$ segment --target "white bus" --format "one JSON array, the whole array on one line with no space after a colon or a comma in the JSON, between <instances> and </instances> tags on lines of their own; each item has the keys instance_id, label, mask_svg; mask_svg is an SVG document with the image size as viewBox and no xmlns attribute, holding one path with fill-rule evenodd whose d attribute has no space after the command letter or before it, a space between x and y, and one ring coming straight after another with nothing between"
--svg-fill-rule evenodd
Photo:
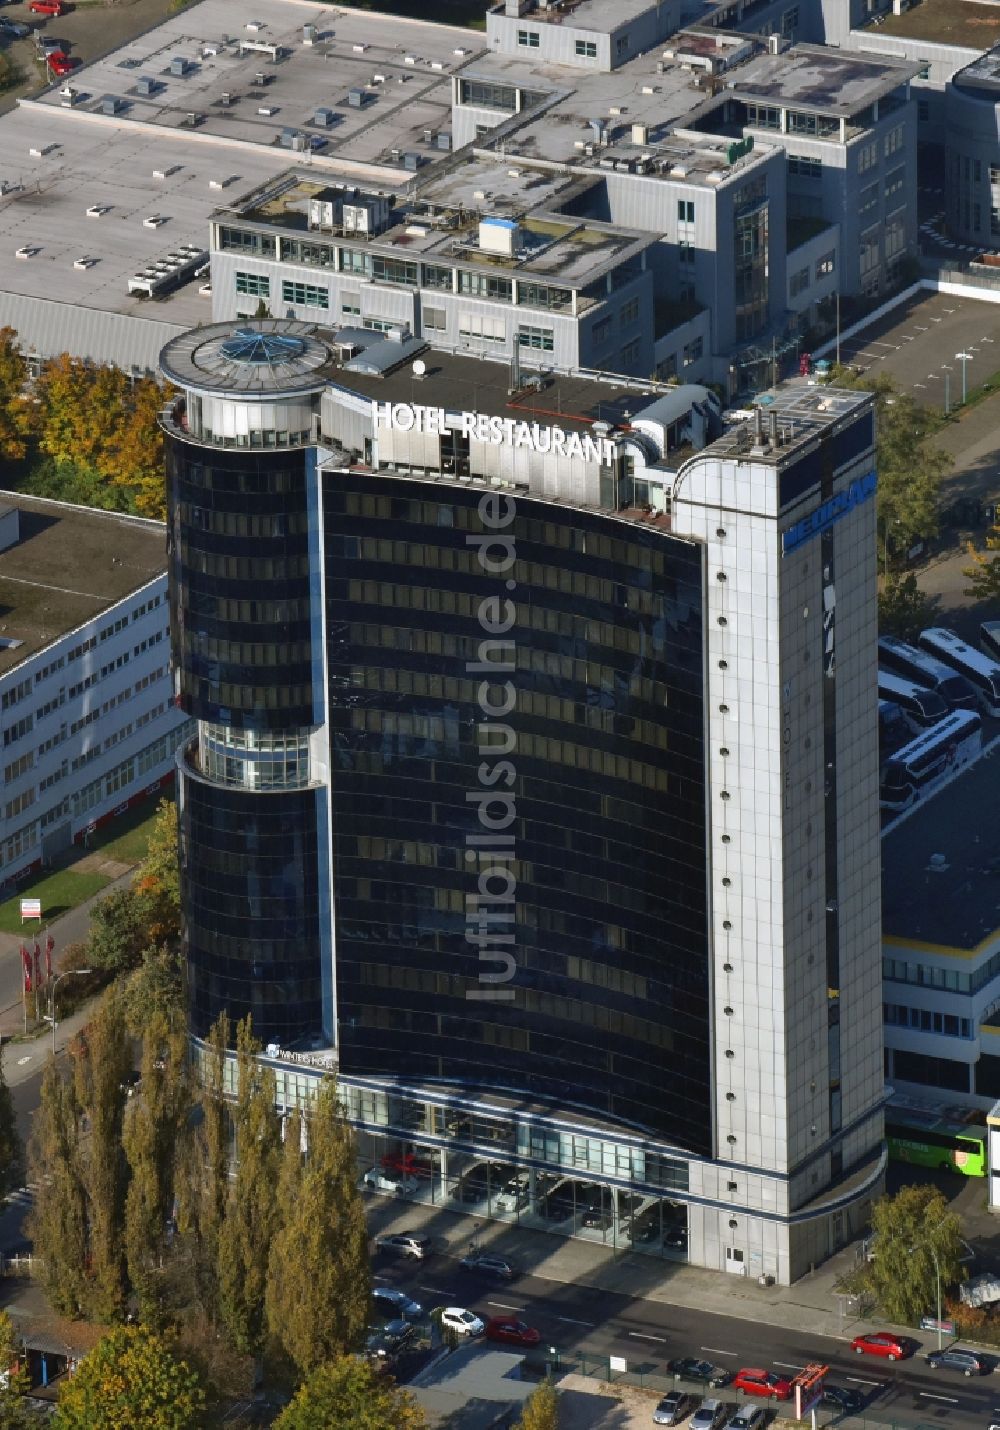
<instances>
[{"instance_id":1,"label":"white bus","mask_svg":"<svg viewBox=\"0 0 1000 1430\"><path fill-rule=\"evenodd\" d=\"M901 709L911 729L915 733L934 724L948 714L948 707L944 699L939 693L916 684L902 676L879 668L878 676L878 692L880 701L891 701Z\"/></svg>"},{"instance_id":2,"label":"white bus","mask_svg":"<svg viewBox=\"0 0 1000 1430\"><path fill-rule=\"evenodd\" d=\"M978 757L982 747L982 729L980 716L973 711L957 710L895 753L886 764L881 777L880 802L883 808L895 811L904 810L917 799L928 794L943 781Z\"/></svg>"},{"instance_id":3,"label":"white bus","mask_svg":"<svg viewBox=\"0 0 1000 1430\"><path fill-rule=\"evenodd\" d=\"M1000 665L968 644L948 628L929 628L920 633L919 640L921 647L966 678L975 691L982 710L992 717L1000 716Z\"/></svg>"},{"instance_id":4,"label":"white bus","mask_svg":"<svg viewBox=\"0 0 1000 1430\"><path fill-rule=\"evenodd\" d=\"M977 704L976 693L967 680L939 658L891 636L883 636L878 639L878 664L921 686L935 691L941 695L950 709L975 709Z\"/></svg>"},{"instance_id":5,"label":"white bus","mask_svg":"<svg viewBox=\"0 0 1000 1430\"><path fill-rule=\"evenodd\" d=\"M979 626L979 646L983 654L1000 663L1000 621L986 621Z\"/></svg>"}]
</instances>

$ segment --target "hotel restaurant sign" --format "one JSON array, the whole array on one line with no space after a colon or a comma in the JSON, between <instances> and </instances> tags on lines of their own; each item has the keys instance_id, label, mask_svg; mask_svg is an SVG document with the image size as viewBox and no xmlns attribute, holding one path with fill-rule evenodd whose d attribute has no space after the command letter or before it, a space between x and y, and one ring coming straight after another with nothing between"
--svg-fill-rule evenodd
<instances>
[{"instance_id":1,"label":"hotel restaurant sign","mask_svg":"<svg viewBox=\"0 0 1000 1430\"><path fill-rule=\"evenodd\" d=\"M430 435L457 433L470 441L527 450L542 455L549 454L609 465L614 461L615 445L611 438L566 431L558 426L543 426L536 422L466 411L451 411L437 407L372 400L374 429L403 433L415 432Z\"/></svg>"}]
</instances>

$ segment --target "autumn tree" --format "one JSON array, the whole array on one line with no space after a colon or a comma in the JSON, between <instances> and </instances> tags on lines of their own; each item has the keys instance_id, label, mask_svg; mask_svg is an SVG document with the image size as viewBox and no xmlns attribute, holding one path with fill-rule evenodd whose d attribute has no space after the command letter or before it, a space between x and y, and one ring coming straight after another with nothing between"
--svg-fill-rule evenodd
<instances>
[{"instance_id":1,"label":"autumn tree","mask_svg":"<svg viewBox=\"0 0 1000 1430\"><path fill-rule=\"evenodd\" d=\"M230 1026L228 1017L223 1013L207 1035L204 1061L200 1069L199 1116L183 1157L182 1172L177 1184L179 1229L191 1249L197 1298L213 1322L219 1314L218 1274L219 1242L228 1200L230 1151L230 1122L225 1093L225 1070Z\"/></svg>"},{"instance_id":2,"label":"autumn tree","mask_svg":"<svg viewBox=\"0 0 1000 1430\"><path fill-rule=\"evenodd\" d=\"M26 434L30 427L30 416L24 393L26 374L24 361L17 344L17 334L11 327L1 327L0 332L0 462L14 462L23 459L27 451Z\"/></svg>"},{"instance_id":3,"label":"autumn tree","mask_svg":"<svg viewBox=\"0 0 1000 1430\"><path fill-rule=\"evenodd\" d=\"M177 940L180 932L180 892L177 811L170 800L161 800L156 812L148 841L147 852L133 886L141 900L149 945L160 945Z\"/></svg>"},{"instance_id":4,"label":"autumn tree","mask_svg":"<svg viewBox=\"0 0 1000 1430\"><path fill-rule=\"evenodd\" d=\"M27 1407L23 1398L31 1387L23 1345L14 1323L6 1310L0 1312L0 1430L28 1430L39 1423L37 1418Z\"/></svg>"},{"instance_id":5,"label":"autumn tree","mask_svg":"<svg viewBox=\"0 0 1000 1430\"><path fill-rule=\"evenodd\" d=\"M559 1394L550 1380L542 1381L525 1403L518 1424L518 1430L559 1430Z\"/></svg>"},{"instance_id":6,"label":"autumn tree","mask_svg":"<svg viewBox=\"0 0 1000 1430\"><path fill-rule=\"evenodd\" d=\"M967 549L972 562L971 566L963 569L963 573L970 581L970 585L965 588L965 594L978 600L1000 600L1000 526L993 525L986 536L986 551L980 552L969 542Z\"/></svg>"},{"instance_id":7,"label":"autumn tree","mask_svg":"<svg viewBox=\"0 0 1000 1430\"><path fill-rule=\"evenodd\" d=\"M143 951L151 942L147 932L145 907L142 900L132 888L120 888L96 903L91 910L90 928L85 942L86 956L91 966L116 975L140 964Z\"/></svg>"},{"instance_id":8,"label":"autumn tree","mask_svg":"<svg viewBox=\"0 0 1000 1430\"><path fill-rule=\"evenodd\" d=\"M140 1314L148 1324L157 1324L162 1314L165 1296L162 1271L168 1243L168 1224L173 1212L175 1172L179 1149L186 1137L190 1118L191 1100L184 1031L179 1027L172 1028L162 1016L154 1016L145 1029L139 1089L127 1108L122 1139L131 1172L125 1204L125 1245L129 1279L138 1299Z\"/></svg>"},{"instance_id":9,"label":"autumn tree","mask_svg":"<svg viewBox=\"0 0 1000 1430\"><path fill-rule=\"evenodd\" d=\"M281 1124L276 1105L276 1084L273 1072L259 1063L260 1045L253 1037L250 1017L237 1027L237 1093L234 1111L235 1173L219 1238L218 1282L221 1317L236 1351L256 1356L263 1351L266 1330L265 1299L269 1253L278 1223L276 1191L281 1155Z\"/></svg>"},{"instance_id":10,"label":"autumn tree","mask_svg":"<svg viewBox=\"0 0 1000 1430\"><path fill-rule=\"evenodd\" d=\"M150 377L135 381L116 413L117 421L99 465L100 472L113 486L127 493L130 508L141 515L163 520L166 515L165 473L163 435L157 418L168 399L168 390Z\"/></svg>"},{"instance_id":11,"label":"autumn tree","mask_svg":"<svg viewBox=\"0 0 1000 1430\"><path fill-rule=\"evenodd\" d=\"M48 1063L42 1078L39 1107L35 1113L29 1145L29 1175L39 1190L27 1220L27 1229L41 1262L41 1277L50 1304L59 1314L73 1318L83 1314L86 1305L87 1211L83 1181L79 1113L74 1081L63 1074L54 1061Z\"/></svg>"},{"instance_id":12,"label":"autumn tree","mask_svg":"<svg viewBox=\"0 0 1000 1430\"><path fill-rule=\"evenodd\" d=\"M147 1430L188 1430L201 1424L206 1398L195 1373L175 1355L169 1342L148 1328L132 1325L117 1327L104 1336L80 1364L76 1372L61 1391L53 1425L56 1430Z\"/></svg>"},{"instance_id":13,"label":"autumn tree","mask_svg":"<svg viewBox=\"0 0 1000 1430\"><path fill-rule=\"evenodd\" d=\"M23 1164L23 1149L17 1129L16 1116L9 1086L6 1080L2 1057L0 1054L0 1199L4 1198L19 1185Z\"/></svg>"},{"instance_id":14,"label":"autumn tree","mask_svg":"<svg viewBox=\"0 0 1000 1430\"><path fill-rule=\"evenodd\" d=\"M367 1322L370 1288L365 1215L357 1185L353 1137L339 1101L336 1083L331 1078L321 1085L306 1115L307 1152L297 1198L281 1205L283 1221L272 1245L267 1290L267 1318L271 1335L304 1376L328 1360L356 1348L363 1339ZM282 1176L291 1175L286 1164Z\"/></svg>"},{"instance_id":15,"label":"autumn tree","mask_svg":"<svg viewBox=\"0 0 1000 1430\"><path fill-rule=\"evenodd\" d=\"M178 950L166 947L156 948L150 947L143 951L139 965L129 975L123 987L123 995L127 1028L133 1037L143 1037L147 1028L158 1020L165 1021L170 1028L182 1028L185 1018L183 962Z\"/></svg>"},{"instance_id":16,"label":"autumn tree","mask_svg":"<svg viewBox=\"0 0 1000 1430\"><path fill-rule=\"evenodd\" d=\"M919 589L915 572L911 572L904 575L889 577L878 596L878 625L880 634L890 634L908 641L915 639L921 631L935 623L940 598L928 595Z\"/></svg>"},{"instance_id":17,"label":"autumn tree","mask_svg":"<svg viewBox=\"0 0 1000 1430\"><path fill-rule=\"evenodd\" d=\"M388 1430L426 1430L427 1420L409 1391L398 1388L390 1379L377 1375L367 1362L350 1357L337 1357L316 1369L301 1386L293 1399L274 1423L274 1430Z\"/></svg>"},{"instance_id":18,"label":"autumn tree","mask_svg":"<svg viewBox=\"0 0 1000 1430\"><path fill-rule=\"evenodd\" d=\"M898 1324L913 1324L935 1304L939 1270L941 1291L963 1278L961 1220L949 1210L943 1194L927 1183L903 1187L897 1195L881 1197L874 1205L872 1219L874 1256L865 1272L867 1284L885 1315Z\"/></svg>"},{"instance_id":19,"label":"autumn tree","mask_svg":"<svg viewBox=\"0 0 1000 1430\"><path fill-rule=\"evenodd\" d=\"M112 1321L123 1312L127 1286L123 1230L128 1170L123 1144L123 1126L127 1079L132 1069L131 1049L125 1026L121 992L113 986L104 996L87 1030L86 1038L75 1059L76 1098L87 1119L87 1136L83 1144L82 1166L89 1231L90 1275L89 1313L97 1320Z\"/></svg>"}]
</instances>

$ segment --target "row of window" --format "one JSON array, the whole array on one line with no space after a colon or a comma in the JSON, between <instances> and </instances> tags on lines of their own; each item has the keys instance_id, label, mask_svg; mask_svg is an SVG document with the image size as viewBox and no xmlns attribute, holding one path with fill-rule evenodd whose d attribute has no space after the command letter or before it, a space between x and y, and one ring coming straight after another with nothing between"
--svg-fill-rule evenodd
<instances>
[{"instance_id":1,"label":"row of window","mask_svg":"<svg viewBox=\"0 0 1000 1430\"><path fill-rule=\"evenodd\" d=\"M403 694L444 700L472 705L478 698L479 681L407 669L394 664L389 666L353 667L350 673L350 685L395 694ZM558 696L520 690L518 697L520 707L535 716L570 723L579 723L581 712L579 704ZM668 704L669 696L667 684L632 672L620 693L662 708ZM588 721L592 710L613 716L615 712L587 706ZM604 667L593 667L593 673L599 676Z\"/></svg>"},{"instance_id":2,"label":"row of window","mask_svg":"<svg viewBox=\"0 0 1000 1430\"><path fill-rule=\"evenodd\" d=\"M431 586L369 581L349 581L348 586L349 599L355 603L430 611L478 619L483 602L480 596ZM658 617L662 612L662 598L647 590L616 583L598 581L586 573L524 562L516 566L521 585L597 600L597 586L609 586L616 589L618 610L637 616ZM512 602L514 628L534 628L611 647L640 652L640 639L637 632L626 632L616 623L596 621L539 605ZM455 552L455 556L477 560L473 552ZM529 576L525 568L534 567ZM451 552L453 548L439 548Z\"/></svg>"},{"instance_id":3,"label":"row of window","mask_svg":"<svg viewBox=\"0 0 1000 1430\"><path fill-rule=\"evenodd\" d=\"M817 282L833 273L836 267L836 252L832 251L817 258L812 275L808 264L801 269L791 274L789 278L789 292L792 297L797 296L811 286L814 278Z\"/></svg>"},{"instance_id":4,"label":"row of window","mask_svg":"<svg viewBox=\"0 0 1000 1430\"><path fill-rule=\"evenodd\" d=\"M887 1025L913 1029L969 1039L973 1038L973 1028L970 1019L931 1010L886 1003L883 1007L884 1020Z\"/></svg>"}]
</instances>

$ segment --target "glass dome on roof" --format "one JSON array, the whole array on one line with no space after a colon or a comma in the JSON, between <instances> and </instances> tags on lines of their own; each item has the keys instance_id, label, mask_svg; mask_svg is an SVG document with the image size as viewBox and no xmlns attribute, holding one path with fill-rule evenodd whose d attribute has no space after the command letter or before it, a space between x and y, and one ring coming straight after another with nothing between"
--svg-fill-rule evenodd
<instances>
[{"instance_id":1,"label":"glass dome on roof","mask_svg":"<svg viewBox=\"0 0 1000 1430\"><path fill-rule=\"evenodd\" d=\"M232 335L220 344L220 351L230 361L249 364L265 364L272 365L289 361L301 356L307 346L302 339L294 335L263 331L247 328L237 328Z\"/></svg>"}]
</instances>

